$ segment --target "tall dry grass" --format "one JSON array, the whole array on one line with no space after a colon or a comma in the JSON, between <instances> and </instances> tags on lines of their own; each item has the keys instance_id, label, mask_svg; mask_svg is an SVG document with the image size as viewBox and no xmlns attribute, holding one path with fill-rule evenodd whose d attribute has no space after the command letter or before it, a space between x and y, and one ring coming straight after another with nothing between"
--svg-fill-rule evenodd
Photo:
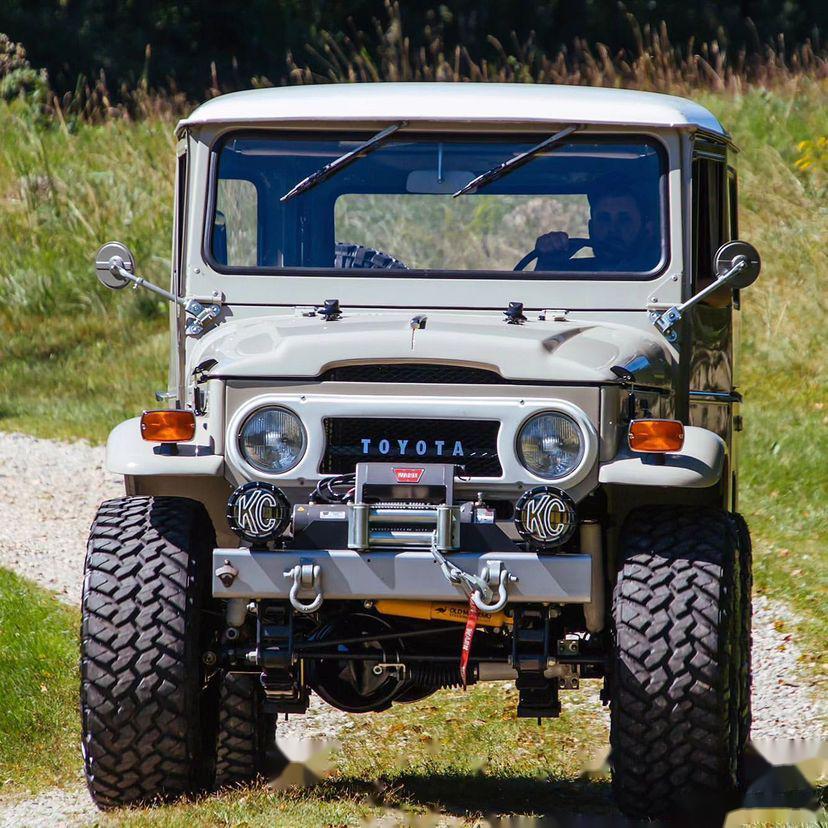
<instances>
[{"instance_id":1,"label":"tall dry grass","mask_svg":"<svg viewBox=\"0 0 828 828\"><path fill-rule=\"evenodd\" d=\"M632 15L626 16L636 44L634 51L621 50L613 52L603 44L579 38L569 48L550 55L533 36L521 42L514 35L508 45L491 36L492 57L473 56L461 45L448 50L438 33L427 31L415 38L405 31L399 3L386 0L384 21L376 20L373 32L337 33L321 30L316 42L308 45L305 56L288 55L288 83L413 81L554 83L626 88L682 94L700 90L741 93L751 86L774 88L804 75L814 78L828 78L828 60L824 51L815 49L809 40L790 49L781 37L773 43L760 44L752 51L741 49L733 55L716 42L673 44L665 21L656 27L641 26Z\"/></svg>"},{"instance_id":2,"label":"tall dry grass","mask_svg":"<svg viewBox=\"0 0 828 828\"><path fill-rule=\"evenodd\" d=\"M300 53L287 53L284 75L275 77L257 76L250 79L250 86L353 82L414 81L548 83L630 88L685 95L707 92L743 94L752 88L786 89L803 79L828 79L828 52L808 41L795 45L786 44L781 36L763 44L756 36L753 49L727 50L718 41L673 43L666 22L654 27L639 24L631 14L627 18L635 48L612 51L605 45L578 38L568 47L551 54L533 35L521 41L514 34L507 43L490 36L488 54L473 54L460 45L449 49L438 29L427 28L418 32L407 32L399 1L386 0L383 15L369 31L335 32L321 30ZM59 96L49 92L39 104L46 116L61 123L100 122L115 119L138 120L173 120L194 105L173 85L153 89L144 81L133 87L111 85L103 71L96 78L79 78L75 89ZM205 84L205 99L234 90L234 83L219 77L214 63ZM16 62L28 67L22 46L9 42L9 54ZM0 43L0 97L3 89L4 65ZM153 58L147 46L146 65Z\"/></svg>"}]
</instances>

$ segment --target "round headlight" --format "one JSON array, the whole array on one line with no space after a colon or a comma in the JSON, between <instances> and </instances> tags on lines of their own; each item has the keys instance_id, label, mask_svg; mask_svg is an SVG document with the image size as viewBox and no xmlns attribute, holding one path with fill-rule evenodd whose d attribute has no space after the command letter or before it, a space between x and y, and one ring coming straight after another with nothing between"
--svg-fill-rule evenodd
<instances>
[{"instance_id":1,"label":"round headlight","mask_svg":"<svg viewBox=\"0 0 828 828\"><path fill-rule=\"evenodd\" d=\"M533 416L523 425L518 435L517 448L520 461L524 467L537 476L546 479L556 479L568 475L578 467L584 455L584 443L580 429L572 419L564 414L547 412Z\"/></svg>"},{"instance_id":2,"label":"round headlight","mask_svg":"<svg viewBox=\"0 0 828 828\"><path fill-rule=\"evenodd\" d=\"M298 417L290 411L277 407L266 407L256 411L247 418L241 429L239 437L239 445L245 460L258 470L269 473L283 473L297 465L305 450L305 431Z\"/></svg>"}]
</instances>

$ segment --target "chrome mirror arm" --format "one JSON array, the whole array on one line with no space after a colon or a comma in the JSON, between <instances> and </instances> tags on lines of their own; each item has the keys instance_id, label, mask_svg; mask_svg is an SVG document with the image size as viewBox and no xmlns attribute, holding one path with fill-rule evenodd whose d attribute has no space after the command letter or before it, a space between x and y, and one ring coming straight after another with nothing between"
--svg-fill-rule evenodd
<instances>
[{"instance_id":1,"label":"chrome mirror arm","mask_svg":"<svg viewBox=\"0 0 828 828\"><path fill-rule=\"evenodd\" d=\"M688 310L712 294L731 283L748 267L748 259L744 256L737 256L730 268L718 276L716 280L684 302L677 306L672 307L660 314L653 312L651 316L651 322L669 341L674 342L678 338L674 328Z\"/></svg>"},{"instance_id":2,"label":"chrome mirror arm","mask_svg":"<svg viewBox=\"0 0 828 828\"><path fill-rule=\"evenodd\" d=\"M134 288L142 287L181 307L190 318L186 326L186 334L193 336L200 334L206 326L215 321L220 314L220 307L216 305L203 305L195 299L176 296L171 292L143 278L132 273L126 268L124 260L120 256L114 255L106 263L97 262L98 267L103 264L115 278L132 284Z\"/></svg>"},{"instance_id":3,"label":"chrome mirror arm","mask_svg":"<svg viewBox=\"0 0 828 828\"><path fill-rule=\"evenodd\" d=\"M713 257L713 268L717 275L716 280L684 302L667 310L660 314L656 311L651 312L649 321L671 342L675 342L678 337L675 327L681 320L685 312L712 294L726 286L736 289L748 288L757 279L761 269L761 259L755 248L748 243L740 240L732 240L723 244Z\"/></svg>"}]
</instances>

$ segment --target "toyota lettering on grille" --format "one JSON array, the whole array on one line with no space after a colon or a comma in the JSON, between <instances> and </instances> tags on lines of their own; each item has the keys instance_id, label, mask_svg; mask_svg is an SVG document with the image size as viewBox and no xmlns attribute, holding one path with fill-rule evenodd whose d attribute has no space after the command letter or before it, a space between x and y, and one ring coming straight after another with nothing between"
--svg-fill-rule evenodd
<instances>
[{"instance_id":1,"label":"toyota lettering on grille","mask_svg":"<svg viewBox=\"0 0 828 828\"><path fill-rule=\"evenodd\" d=\"M427 456L446 457L465 457L462 441L426 440L420 440L414 441L406 439L389 440L384 438L377 440L370 438L361 438L362 455L380 454L384 456L401 457Z\"/></svg>"}]
</instances>

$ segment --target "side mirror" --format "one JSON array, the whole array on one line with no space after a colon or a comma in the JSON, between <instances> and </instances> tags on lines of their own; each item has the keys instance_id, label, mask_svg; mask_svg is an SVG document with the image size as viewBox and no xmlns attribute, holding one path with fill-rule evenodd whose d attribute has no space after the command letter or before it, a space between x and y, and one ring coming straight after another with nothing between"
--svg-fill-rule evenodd
<instances>
[{"instance_id":1,"label":"side mirror","mask_svg":"<svg viewBox=\"0 0 828 828\"><path fill-rule=\"evenodd\" d=\"M749 243L739 240L735 240L726 243L720 247L714 256L713 265L717 277L717 287L721 286L718 281L722 280L733 289L742 289L748 287L755 282L759 275L761 268L761 259L756 249ZM741 267L733 273L736 265L741 263Z\"/></svg>"},{"instance_id":2,"label":"side mirror","mask_svg":"<svg viewBox=\"0 0 828 828\"><path fill-rule=\"evenodd\" d=\"M131 282L119 274L118 268L121 268L131 274L135 274L135 260L128 246L116 241L104 244L98 251L95 258L95 269L98 280L106 287L110 289L121 289Z\"/></svg>"},{"instance_id":3,"label":"side mirror","mask_svg":"<svg viewBox=\"0 0 828 828\"><path fill-rule=\"evenodd\" d=\"M135 262L130 250L121 242L109 242L99 249L95 258L95 268L97 277L104 286L110 289L122 289L128 284L146 289L183 308L189 318L185 328L187 334L193 336L201 334L206 326L215 323L221 315L221 307L217 304L204 306L194 298L186 298L178 296L135 274Z\"/></svg>"},{"instance_id":4,"label":"side mirror","mask_svg":"<svg viewBox=\"0 0 828 828\"><path fill-rule=\"evenodd\" d=\"M702 300L726 286L732 289L740 289L750 286L758 277L761 266L761 261L758 253L753 246L746 242L735 240L721 246L714 257L714 268L718 278L682 304L670 308L662 314L651 313L651 323L671 342L675 342L678 337L674 328L681 319L684 313Z\"/></svg>"}]
</instances>

